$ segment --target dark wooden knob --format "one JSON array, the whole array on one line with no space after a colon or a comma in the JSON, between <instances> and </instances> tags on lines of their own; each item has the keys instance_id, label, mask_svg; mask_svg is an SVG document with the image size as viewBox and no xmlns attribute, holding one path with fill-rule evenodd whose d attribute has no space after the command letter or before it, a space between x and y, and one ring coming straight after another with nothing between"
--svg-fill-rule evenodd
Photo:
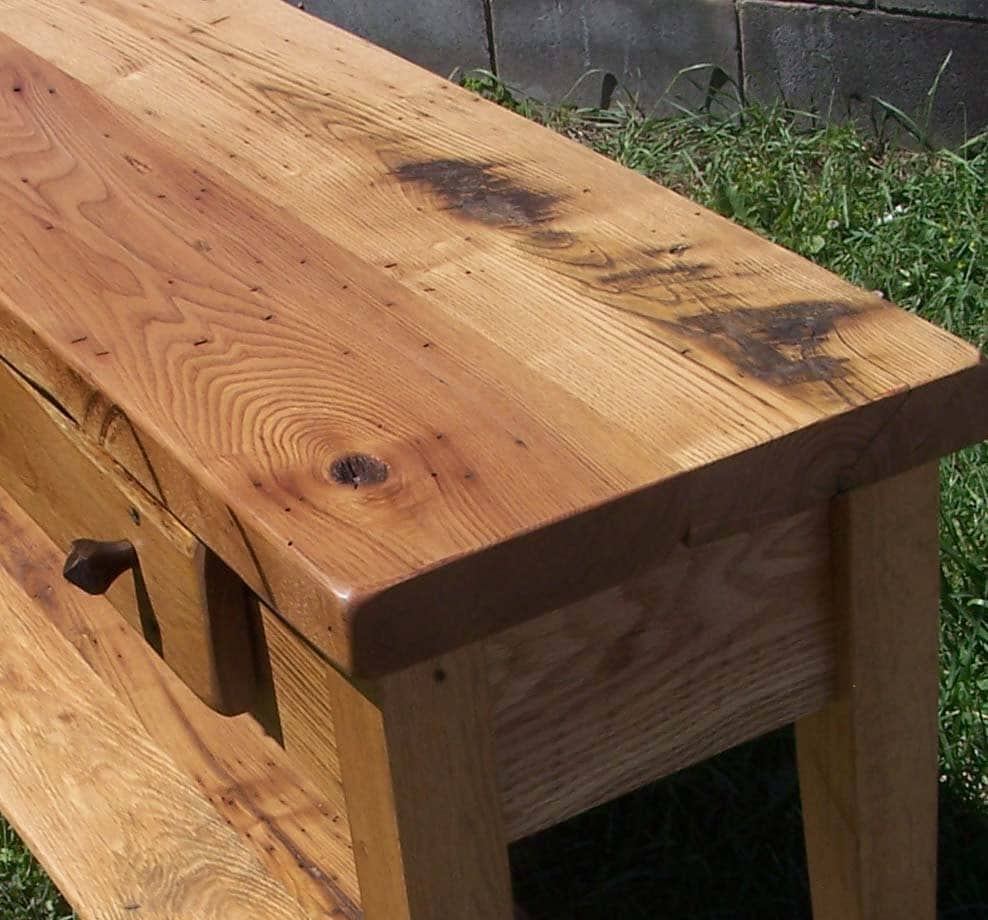
<instances>
[{"instance_id":1,"label":"dark wooden knob","mask_svg":"<svg viewBox=\"0 0 988 920\"><path fill-rule=\"evenodd\" d=\"M98 541L86 539L80 539L73 542L63 568L63 576L70 582L90 595L103 595L118 577L137 565L137 553L130 541Z\"/></svg>"}]
</instances>

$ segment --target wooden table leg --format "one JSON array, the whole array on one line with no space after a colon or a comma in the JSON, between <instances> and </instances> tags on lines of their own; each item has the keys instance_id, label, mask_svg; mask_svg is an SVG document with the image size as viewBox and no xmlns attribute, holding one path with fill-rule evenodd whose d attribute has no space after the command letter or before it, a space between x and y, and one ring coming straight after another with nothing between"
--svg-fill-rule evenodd
<instances>
[{"instance_id":1,"label":"wooden table leg","mask_svg":"<svg viewBox=\"0 0 988 920\"><path fill-rule=\"evenodd\" d=\"M262 611L285 748L334 797L342 781L365 920L510 920L514 916L500 794L494 771L493 740L486 662L479 644L357 688L268 611Z\"/></svg>"},{"instance_id":2,"label":"wooden table leg","mask_svg":"<svg viewBox=\"0 0 988 920\"><path fill-rule=\"evenodd\" d=\"M513 916L506 840L502 822L499 790L494 772L493 737L483 648L477 645L385 678L371 688L374 701L346 682L336 684L335 713L338 748L366 920L509 920Z\"/></svg>"},{"instance_id":3,"label":"wooden table leg","mask_svg":"<svg viewBox=\"0 0 988 920\"><path fill-rule=\"evenodd\" d=\"M936 899L938 622L939 578L937 519L938 485L935 463L836 499L833 519L835 599L839 628L839 699L826 709L800 721L795 729L814 918L819 920L934 920Z\"/></svg>"}]
</instances>

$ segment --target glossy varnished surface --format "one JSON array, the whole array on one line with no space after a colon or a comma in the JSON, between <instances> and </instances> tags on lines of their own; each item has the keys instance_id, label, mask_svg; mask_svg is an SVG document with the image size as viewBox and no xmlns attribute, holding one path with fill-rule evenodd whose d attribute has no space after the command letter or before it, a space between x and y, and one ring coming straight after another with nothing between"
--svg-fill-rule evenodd
<instances>
[{"instance_id":1,"label":"glossy varnished surface","mask_svg":"<svg viewBox=\"0 0 988 920\"><path fill-rule=\"evenodd\" d=\"M70 415L301 632L346 670L374 675L446 650L619 582L671 548L790 514L848 488L917 464L988 434L988 376L974 348L579 147L279 2L0 1L0 206L7 240L0 261L0 315L4 356L54 396Z\"/></svg>"}]
</instances>

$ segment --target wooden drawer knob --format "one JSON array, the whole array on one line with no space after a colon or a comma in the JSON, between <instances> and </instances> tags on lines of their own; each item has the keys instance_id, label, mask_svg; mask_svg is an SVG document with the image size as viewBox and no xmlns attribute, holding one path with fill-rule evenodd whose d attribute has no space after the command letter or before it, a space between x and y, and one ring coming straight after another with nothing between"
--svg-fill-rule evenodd
<instances>
[{"instance_id":1,"label":"wooden drawer knob","mask_svg":"<svg viewBox=\"0 0 988 920\"><path fill-rule=\"evenodd\" d=\"M136 567L138 560L136 550L129 541L98 541L87 539L81 539L73 541L63 568L63 576L70 582L91 595L103 595L117 578L125 572Z\"/></svg>"}]
</instances>

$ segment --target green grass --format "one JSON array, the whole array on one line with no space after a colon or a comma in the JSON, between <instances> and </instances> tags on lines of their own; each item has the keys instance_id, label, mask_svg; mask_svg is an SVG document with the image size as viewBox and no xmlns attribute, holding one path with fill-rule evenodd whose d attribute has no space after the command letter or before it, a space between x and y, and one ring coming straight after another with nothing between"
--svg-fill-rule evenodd
<instances>
[{"instance_id":1,"label":"green grass","mask_svg":"<svg viewBox=\"0 0 988 920\"><path fill-rule=\"evenodd\" d=\"M975 140L959 151L902 152L849 126L827 126L781 108L747 108L718 117L686 115L666 120L650 119L631 109L604 112L553 109L514 100L505 88L481 76L471 86L724 214L984 347L988 338L988 143ZM798 920L809 916L791 733L783 731L729 752L512 847L519 897L539 920L680 920ZM981 445L943 462L942 546L943 550L941 741L941 915L944 920L987 920L988 908L988 447ZM0 820L0 920L51 920L71 916Z\"/></svg>"},{"instance_id":2,"label":"green grass","mask_svg":"<svg viewBox=\"0 0 988 920\"><path fill-rule=\"evenodd\" d=\"M66 904L57 890L23 846L5 821L0 817L0 920L69 920L75 916Z\"/></svg>"}]
</instances>

